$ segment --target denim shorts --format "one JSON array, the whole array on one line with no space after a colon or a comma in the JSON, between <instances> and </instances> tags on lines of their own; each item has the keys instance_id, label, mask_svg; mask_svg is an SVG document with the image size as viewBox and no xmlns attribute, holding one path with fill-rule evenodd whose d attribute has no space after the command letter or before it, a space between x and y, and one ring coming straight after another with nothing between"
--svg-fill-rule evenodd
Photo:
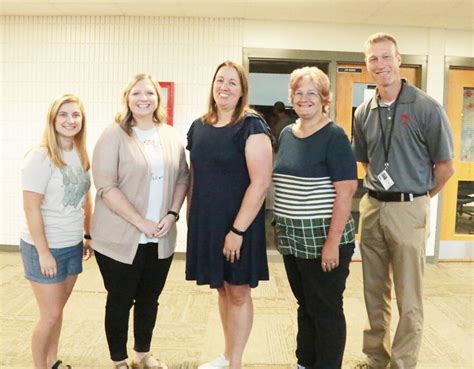
<instances>
[{"instance_id":1,"label":"denim shorts","mask_svg":"<svg viewBox=\"0 0 474 369\"><path fill-rule=\"evenodd\" d=\"M25 278L34 282L50 284L63 282L69 275L76 275L82 273L83 243L82 241L78 244L74 246L62 248L50 248L50 251L56 260L57 266L57 275L52 278L43 275L41 272L38 253L35 246L28 243L21 239L19 248L22 256Z\"/></svg>"}]
</instances>

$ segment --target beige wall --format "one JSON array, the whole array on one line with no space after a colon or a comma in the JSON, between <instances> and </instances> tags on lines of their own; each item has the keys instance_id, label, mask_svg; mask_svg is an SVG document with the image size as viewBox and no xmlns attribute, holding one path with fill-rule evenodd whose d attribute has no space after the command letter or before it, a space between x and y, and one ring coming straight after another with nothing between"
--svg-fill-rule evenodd
<instances>
[{"instance_id":1,"label":"beige wall","mask_svg":"<svg viewBox=\"0 0 474 369\"><path fill-rule=\"evenodd\" d=\"M84 101L88 122L88 145L90 154L101 131L109 124L120 107L121 94L128 80L135 74L143 72L155 75L160 81L175 81L175 100L174 121L184 138L188 127L194 119L203 113L209 92L210 80L217 65L226 58L240 62L242 57L241 20L144 17L0 17L1 29L2 93L0 97L1 167L0 244L17 244L23 221L20 182L20 169L24 153L40 139L49 103L58 95L67 92L75 93ZM183 228L179 234L179 243L184 245L185 233Z\"/></svg>"},{"instance_id":2,"label":"beige wall","mask_svg":"<svg viewBox=\"0 0 474 369\"><path fill-rule=\"evenodd\" d=\"M298 22L233 20L227 19L150 17L24 17L2 16L0 20L1 73L0 118L0 168L2 175L0 186L0 244L17 244L19 231L23 222L19 171L24 152L40 138L48 105L55 96L65 92L75 93L83 99L87 111L89 133L88 142L90 153L98 136L120 107L120 95L129 78L136 73L145 72L155 75L159 80L175 82L175 125L184 136L191 122L204 111L211 77L216 65L225 59L242 60L242 47L359 52L368 35L381 30L391 33L398 39L402 54L428 55L427 92L442 102L444 84L444 55L474 57L473 32L422 28L394 27ZM180 222L179 244L184 249L185 225Z\"/></svg>"}]
</instances>

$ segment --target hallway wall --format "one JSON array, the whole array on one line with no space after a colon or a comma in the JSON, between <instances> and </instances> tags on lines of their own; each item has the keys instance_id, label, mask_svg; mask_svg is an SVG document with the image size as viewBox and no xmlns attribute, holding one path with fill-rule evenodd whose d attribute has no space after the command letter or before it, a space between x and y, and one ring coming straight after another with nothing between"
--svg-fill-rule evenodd
<instances>
[{"instance_id":1,"label":"hallway wall","mask_svg":"<svg viewBox=\"0 0 474 369\"><path fill-rule=\"evenodd\" d=\"M1 158L0 163L1 173L0 244L17 244L23 221L20 181L20 169L24 153L41 138L48 106L55 97L66 92L77 94L84 101L88 123L88 148L91 155L95 143L105 126L112 122L115 113L121 110L121 95L129 79L135 74L145 72L154 75L159 81L175 81L175 98L174 123L182 134L184 143L187 129L193 120L203 113L209 92L211 78L217 65L225 59L232 59L240 62L242 53L242 28L240 20L148 17L0 17L1 31L2 93L0 99ZM184 245L185 230L180 230L179 243Z\"/></svg>"},{"instance_id":2,"label":"hallway wall","mask_svg":"<svg viewBox=\"0 0 474 369\"><path fill-rule=\"evenodd\" d=\"M134 74L144 72L154 74L160 81L175 81L175 98L174 121L184 140L187 129L193 120L204 112L214 69L222 60L231 59L241 63L243 47L360 52L367 36L381 30L391 33L399 40L401 54L428 55L427 91L442 103L444 88L444 56L474 57L474 32L439 29L274 21L246 21L233 19L99 16L89 17L27 17L1 16L0 21L0 51L2 92L0 96L0 170L2 177L0 184L0 245L16 245L23 222L20 182L20 169L24 153L40 139L49 103L58 95L67 92L75 93L84 101L88 122L88 144L90 155L100 133L120 108L121 93L127 82ZM179 225L179 248L184 250L185 226L183 218Z\"/></svg>"}]
</instances>

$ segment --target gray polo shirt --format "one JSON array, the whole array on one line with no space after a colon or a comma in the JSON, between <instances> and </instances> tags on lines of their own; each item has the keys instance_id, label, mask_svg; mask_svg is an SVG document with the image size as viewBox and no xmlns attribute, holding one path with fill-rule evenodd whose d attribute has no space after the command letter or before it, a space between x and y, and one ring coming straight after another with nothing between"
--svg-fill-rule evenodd
<instances>
[{"instance_id":1,"label":"gray polo shirt","mask_svg":"<svg viewBox=\"0 0 474 369\"><path fill-rule=\"evenodd\" d=\"M354 134L353 148L357 161L368 163L368 171L364 181L364 187L378 191L385 191L377 176L385 167L385 158L378 109L380 109L380 114L387 145L391 124L394 124L388 160L389 165L388 172L395 184L387 191L394 192L401 192L422 193L434 188L435 182L433 171L433 164L439 161L449 160L453 158L453 143L450 123L444 110L440 104L421 90L405 81L404 86L399 98L395 117L393 117L394 104L387 106L377 106L376 94L373 98L362 104L356 110L354 120Z\"/></svg>"}]
</instances>

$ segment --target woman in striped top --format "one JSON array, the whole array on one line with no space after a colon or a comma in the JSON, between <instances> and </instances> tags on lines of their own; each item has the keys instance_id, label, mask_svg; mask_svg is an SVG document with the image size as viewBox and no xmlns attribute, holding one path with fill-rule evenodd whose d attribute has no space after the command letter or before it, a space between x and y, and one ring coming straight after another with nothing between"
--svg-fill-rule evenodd
<instances>
[{"instance_id":1,"label":"woman in striped top","mask_svg":"<svg viewBox=\"0 0 474 369\"><path fill-rule=\"evenodd\" d=\"M297 368L326 369L341 368L346 336L346 327L343 309L343 293L349 272L349 265L354 249L354 222L350 214L352 198L357 188L357 174L356 163L347 136L340 127L328 119L327 112L331 97L328 77L316 67L305 67L292 72L290 80L290 99L299 118L295 123L284 128L279 139L279 149L273 172L273 179L275 187L275 206L274 210L279 251L283 256L289 282L298 303L298 326L296 355L298 360Z\"/></svg>"}]
</instances>

